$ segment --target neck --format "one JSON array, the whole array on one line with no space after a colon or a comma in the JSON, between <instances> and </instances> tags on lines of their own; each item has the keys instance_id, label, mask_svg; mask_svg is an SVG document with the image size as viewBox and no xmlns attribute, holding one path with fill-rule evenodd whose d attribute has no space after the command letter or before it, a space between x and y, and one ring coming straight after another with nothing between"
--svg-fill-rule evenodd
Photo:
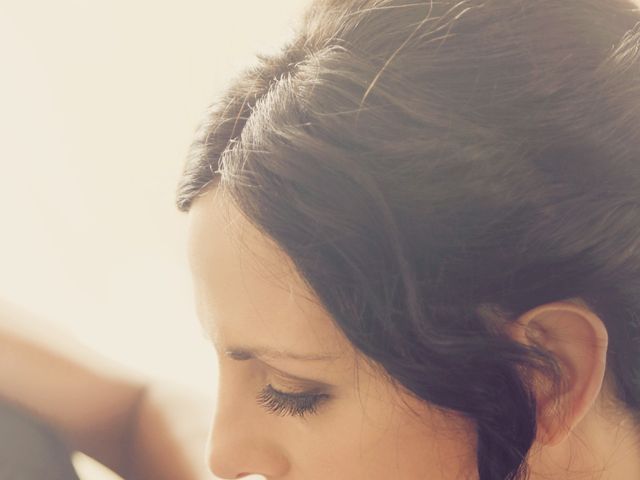
<instances>
[{"instance_id":1,"label":"neck","mask_svg":"<svg viewBox=\"0 0 640 480\"><path fill-rule=\"evenodd\" d=\"M553 446L540 446L531 457L531 480L636 480L640 479L640 426L631 414L609 399L600 401L575 427L565 441Z\"/></svg>"}]
</instances>

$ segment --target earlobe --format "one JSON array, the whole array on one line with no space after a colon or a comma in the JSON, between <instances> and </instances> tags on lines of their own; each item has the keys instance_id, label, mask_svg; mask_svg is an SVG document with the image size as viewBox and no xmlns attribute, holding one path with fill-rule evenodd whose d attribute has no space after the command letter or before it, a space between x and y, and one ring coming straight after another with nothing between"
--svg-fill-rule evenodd
<instances>
[{"instance_id":1,"label":"earlobe","mask_svg":"<svg viewBox=\"0 0 640 480\"><path fill-rule=\"evenodd\" d=\"M606 367L606 357L608 342L607 331L601 319L581 303L562 301L539 306L525 313L514 323L508 326L510 336L516 341L527 345L540 347L551 353L556 359L562 371L565 388L555 393L550 387L550 381L536 374L534 387L536 391L538 426L538 433L536 441L548 446L556 445L564 440L589 411L597 399L602 388Z\"/></svg>"}]
</instances>

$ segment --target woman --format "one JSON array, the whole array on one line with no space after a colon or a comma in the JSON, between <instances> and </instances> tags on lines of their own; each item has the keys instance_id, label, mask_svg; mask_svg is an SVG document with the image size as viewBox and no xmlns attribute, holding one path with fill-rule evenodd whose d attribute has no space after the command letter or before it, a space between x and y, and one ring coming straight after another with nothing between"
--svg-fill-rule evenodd
<instances>
[{"instance_id":1,"label":"woman","mask_svg":"<svg viewBox=\"0 0 640 480\"><path fill-rule=\"evenodd\" d=\"M260 474L270 480L359 479L503 480L595 478L640 479L640 162L640 95L640 11L633 2L620 0L509 0L418 2L391 0L318 0L311 3L295 35L278 54L265 55L233 81L208 114L193 145L178 192L178 207L189 214L189 253L199 317L219 356L219 386L207 457L210 470L221 479Z\"/></svg>"}]
</instances>

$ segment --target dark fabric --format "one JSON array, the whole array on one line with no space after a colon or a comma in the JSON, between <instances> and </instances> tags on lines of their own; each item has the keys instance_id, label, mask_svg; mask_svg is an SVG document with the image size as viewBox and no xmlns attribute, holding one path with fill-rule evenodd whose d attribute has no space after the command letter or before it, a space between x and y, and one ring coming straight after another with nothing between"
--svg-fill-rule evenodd
<instances>
[{"instance_id":1,"label":"dark fabric","mask_svg":"<svg viewBox=\"0 0 640 480\"><path fill-rule=\"evenodd\" d=\"M71 452L52 430L32 416L13 406L0 401L0 480L79 480L76 472L71 462Z\"/></svg>"}]
</instances>

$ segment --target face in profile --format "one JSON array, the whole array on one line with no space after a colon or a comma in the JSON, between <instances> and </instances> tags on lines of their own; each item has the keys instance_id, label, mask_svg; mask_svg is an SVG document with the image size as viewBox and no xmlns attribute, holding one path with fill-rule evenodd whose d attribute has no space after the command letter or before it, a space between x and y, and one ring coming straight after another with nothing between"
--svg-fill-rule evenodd
<instances>
[{"instance_id":1,"label":"face in profile","mask_svg":"<svg viewBox=\"0 0 640 480\"><path fill-rule=\"evenodd\" d=\"M444 414L398 389L378 370L357 353L293 268L292 261L267 237L246 220L235 206L215 189L196 199L189 213L189 254L199 318L217 353L219 364L219 379L215 412L208 443L208 462L213 473L220 478L235 478L258 473L268 479L311 480L372 480L405 479L458 480L475 471L475 441L471 424L459 417Z\"/></svg>"}]
</instances>

